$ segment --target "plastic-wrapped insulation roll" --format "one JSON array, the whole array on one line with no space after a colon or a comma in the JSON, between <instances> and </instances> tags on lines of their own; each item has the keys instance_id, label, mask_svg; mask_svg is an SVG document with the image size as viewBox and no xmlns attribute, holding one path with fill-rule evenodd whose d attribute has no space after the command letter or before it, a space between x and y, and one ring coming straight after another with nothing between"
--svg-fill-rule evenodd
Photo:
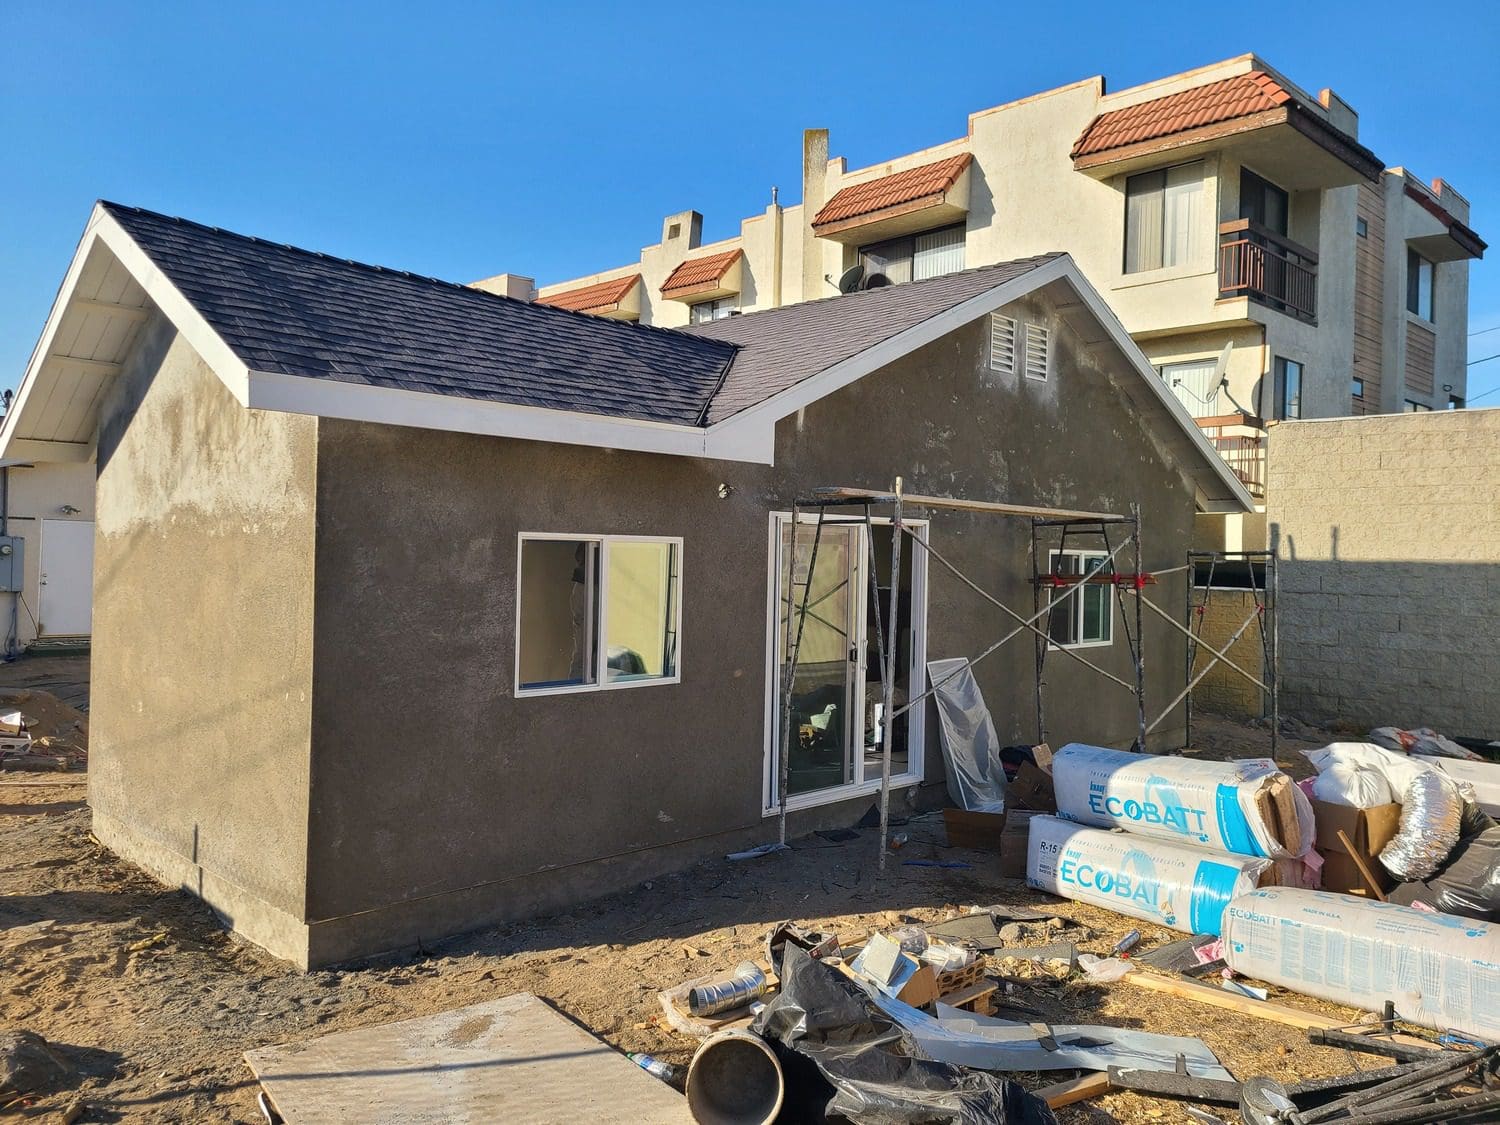
<instances>
[{"instance_id":1,"label":"plastic-wrapped insulation roll","mask_svg":"<svg viewBox=\"0 0 1500 1125\"><path fill-rule=\"evenodd\" d=\"M1030 820L1027 877L1031 886L1065 898L1097 905L1140 919L1195 934L1219 934L1222 911L1236 895L1252 890L1273 861L1208 852L1203 849L1129 834L1086 828L1052 816L1034 816Z\"/></svg>"},{"instance_id":2,"label":"plastic-wrapped insulation roll","mask_svg":"<svg viewBox=\"0 0 1500 1125\"><path fill-rule=\"evenodd\" d=\"M1394 877L1404 882L1429 878L1441 868L1459 840L1463 814L1463 798L1456 784L1446 777L1433 771L1423 771L1412 780L1402 797L1402 806L1398 831L1379 854L1380 861Z\"/></svg>"},{"instance_id":3,"label":"plastic-wrapped insulation roll","mask_svg":"<svg viewBox=\"0 0 1500 1125\"><path fill-rule=\"evenodd\" d=\"M1435 1029L1452 1028L1491 1042L1500 1040L1500 925L1345 895L1297 889L1259 889L1234 898L1223 915L1224 958L1235 972L1312 996L1367 1011L1380 1009L1391 1000L1399 1017Z\"/></svg>"},{"instance_id":4,"label":"plastic-wrapped insulation roll","mask_svg":"<svg viewBox=\"0 0 1500 1125\"><path fill-rule=\"evenodd\" d=\"M1269 759L1249 759L1225 762L1140 754L1072 743L1055 753L1052 768L1059 817L1098 827L1118 827L1132 833L1168 839L1233 854L1280 859L1305 855L1314 842L1315 826L1311 804L1298 786Z\"/></svg>"}]
</instances>

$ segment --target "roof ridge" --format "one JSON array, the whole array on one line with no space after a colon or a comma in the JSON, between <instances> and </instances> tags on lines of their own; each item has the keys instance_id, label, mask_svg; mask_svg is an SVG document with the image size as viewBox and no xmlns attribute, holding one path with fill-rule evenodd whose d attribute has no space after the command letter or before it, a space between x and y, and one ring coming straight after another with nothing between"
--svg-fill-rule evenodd
<instances>
[{"instance_id":1,"label":"roof ridge","mask_svg":"<svg viewBox=\"0 0 1500 1125\"><path fill-rule=\"evenodd\" d=\"M399 270L241 233L189 219L100 198L97 203L108 210L130 213L227 237L243 242L280 249L307 257L335 263L386 276L394 276L458 291L478 300L501 301L545 310L548 315L562 315L585 318L591 323L611 325L618 329L670 335L676 337L689 336L697 340L701 338L677 329L630 321L613 320L552 305L545 305L479 289L472 286L410 271ZM738 352L738 346L725 341L726 345Z\"/></svg>"}]
</instances>

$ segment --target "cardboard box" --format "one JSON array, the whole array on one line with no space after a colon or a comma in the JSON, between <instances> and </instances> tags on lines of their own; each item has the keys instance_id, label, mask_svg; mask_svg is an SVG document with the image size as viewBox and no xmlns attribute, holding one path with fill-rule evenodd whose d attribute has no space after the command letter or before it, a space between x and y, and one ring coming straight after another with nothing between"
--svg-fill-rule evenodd
<instances>
[{"instance_id":1,"label":"cardboard box","mask_svg":"<svg viewBox=\"0 0 1500 1125\"><path fill-rule=\"evenodd\" d=\"M931 965L924 962L903 986L898 994L897 999L914 1007L923 1008L934 1003L939 997L936 972Z\"/></svg>"},{"instance_id":2,"label":"cardboard box","mask_svg":"<svg viewBox=\"0 0 1500 1125\"><path fill-rule=\"evenodd\" d=\"M1009 812L1000 849L1000 876L1024 880L1027 873L1030 822L1033 817L1046 814L1028 810L1013 809Z\"/></svg>"},{"instance_id":3,"label":"cardboard box","mask_svg":"<svg viewBox=\"0 0 1500 1125\"><path fill-rule=\"evenodd\" d=\"M947 807L943 812L948 846L998 852L1002 851L1003 831L1007 818L1007 813L972 812Z\"/></svg>"},{"instance_id":4,"label":"cardboard box","mask_svg":"<svg viewBox=\"0 0 1500 1125\"><path fill-rule=\"evenodd\" d=\"M1052 776L1036 766L1023 760L1015 777L1006 784L1006 803L1008 809L1023 809L1054 814L1057 810Z\"/></svg>"},{"instance_id":5,"label":"cardboard box","mask_svg":"<svg viewBox=\"0 0 1500 1125\"><path fill-rule=\"evenodd\" d=\"M1389 890L1396 883L1376 857L1399 829L1400 804L1387 804L1368 809L1360 809L1314 800L1312 804L1316 822L1316 847L1325 860L1322 875L1323 890L1365 896L1370 894L1364 878L1339 837L1340 830L1344 833L1384 890Z\"/></svg>"}]
</instances>

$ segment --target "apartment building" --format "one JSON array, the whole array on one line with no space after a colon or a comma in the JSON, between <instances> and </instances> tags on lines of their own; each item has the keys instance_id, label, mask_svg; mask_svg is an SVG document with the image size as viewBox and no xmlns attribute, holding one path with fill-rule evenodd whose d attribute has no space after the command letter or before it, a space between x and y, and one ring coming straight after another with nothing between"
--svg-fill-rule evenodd
<instances>
[{"instance_id":1,"label":"apartment building","mask_svg":"<svg viewBox=\"0 0 1500 1125\"><path fill-rule=\"evenodd\" d=\"M481 288L604 316L676 327L832 295L844 289L892 284L1055 250L1068 250L1254 495L1264 495L1264 427L1268 420L1453 408L1465 404L1468 265L1486 246L1469 226L1469 202L1443 179L1425 183L1403 167L1388 167L1359 141L1357 112L1328 88L1313 96L1252 54L1111 94L1098 76L969 115L964 137L856 170L830 154L826 129L804 133L802 203L783 207L773 194L765 212L743 219L736 237L703 244L701 214L690 210L665 217L659 241L643 249L637 261L534 290L530 278L504 274L475 283Z\"/></svg>"}]
</instances>

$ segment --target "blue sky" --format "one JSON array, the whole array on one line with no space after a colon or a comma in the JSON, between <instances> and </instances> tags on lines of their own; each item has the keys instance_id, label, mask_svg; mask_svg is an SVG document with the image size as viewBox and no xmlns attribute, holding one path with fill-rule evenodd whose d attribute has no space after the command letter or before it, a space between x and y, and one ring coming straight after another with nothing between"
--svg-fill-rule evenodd
<instances>
[{"instance_id":1,"label":"blue sky","mask_svg":"<svg viewBox=\"0 0 1500 1125\"><path fill-rule=\"evenodd\" d=\"M1331 86L1361 113L1361 139L1387 163L1447 179L1473 202L1473 226L1497 248L1471 271L1471 332L1500 327L1500 4L1264 4L1242 10L1201 4L918 5L871 0L856 5L387 3L101 4L3 0L0 12L0 387L17 382L94 199L105 197L335 254L461 281L511 269L548 282L635 259L667 213L691 207L705 213L705 240L735 233L739 218L763 209L775 184L784 203L799 197L801 129L828 126L833 150L857 167L963 134L967 113L1098 73L1112 90L1253 50L1307 89ZM1471 368L1470 398L1500 406L1500 359ZM1500 352L1500 330L1470 338L1471 359Z\"/></svg>"}]
</instances>

